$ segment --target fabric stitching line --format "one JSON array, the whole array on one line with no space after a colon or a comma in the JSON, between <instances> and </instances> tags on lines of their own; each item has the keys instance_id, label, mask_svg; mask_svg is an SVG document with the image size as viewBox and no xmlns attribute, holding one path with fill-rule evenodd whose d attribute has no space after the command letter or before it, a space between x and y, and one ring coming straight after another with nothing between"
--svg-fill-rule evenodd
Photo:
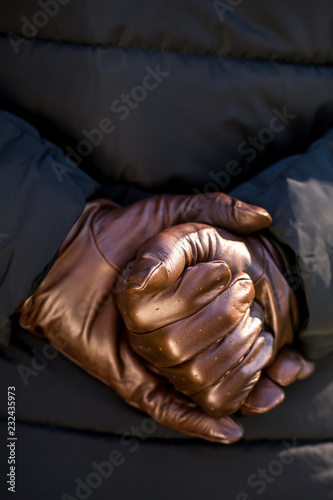
<instances>
[{"instance_id":1,"label":"fabric stitching line","mask_svg":"<svg viewBox=\"0 0 333 500\"><path fill-rule=\"evenodd\" d=\"M144 46L134 46L136 45L126 46L117 44L103 43L102 42L93 44L81 41L72 41L61 39L56 39L37 37L30 39L23 36L12 31L11 34L24 38L28 41L32 40L36 40L44 42L63 43L94 48L109 48L125 50L149 51L177 53L179 54L197 56L213 56L229 60L234 60L264 63L290 64L309 67L314 66L316 67L321 66L333 66L333 61L317 62L307 62L289 59L271 58L250 57L243 55L220 55L214 52L207 50L193 52L175 48L167 48ZM8 34L0 32L0 36L7 37L8 39Z\"/></svg>"}]
</instances>

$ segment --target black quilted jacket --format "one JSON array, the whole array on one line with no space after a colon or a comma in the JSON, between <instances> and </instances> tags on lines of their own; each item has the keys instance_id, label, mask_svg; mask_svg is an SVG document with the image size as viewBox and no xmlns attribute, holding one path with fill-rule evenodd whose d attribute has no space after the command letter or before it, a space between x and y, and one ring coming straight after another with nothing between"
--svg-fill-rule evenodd
<instances>
[{"instance_id":1,"label":"black quilted jacket","mask_svg":"<svg viewBox=\"0 0 333 500\"><path fill-rule=\"evenodd\" d=\"M11 324L12 313L39 283L52 264L62 240L83 209L86 199L102 194L127 204L151 193L172 192L189 193L223 191L268 209L274 218L271 233L289 260L290 275L301 282L304 324L298 340L309 357L319 359L316 375L287 389L286 403L266 416L244 419L247 442L226 448L193 441L158 426L152 440L140 440L144 460L135 462L115 478L115 498L199 498L248 500L266 492L261 498L333 498L333 396L332 392L333 304L333 3L329 0L307 3L303 1L241 0L153 0L97 0L93 2L76 0L1 1L0 34L0 183L0 335L4 344L13 331L10 347L4 348L3 363L9 385L21 384L15 350L21 349L27 366L33 351L43 348L40 339L30 339ZM29 404L33 392L32 383L22 389L22 405L19 415L24 435L24 422L106 433L119 444L119 437L141 418L134 410L123 406L117 397L64 360L56 359L53 376L47 370L34 381L36 391L63 392L64 401L51 409ZM75 474L79 475L84 465L69 478L63 473L57 493L36 489L43 498L60 498L64 490L74 495ZM81 389L83 382L100 415L82 411ZM123 474L134 474L137 491L131 492ZM35 482L23 472L24 484L37 486L39 474ZM286 454L296 460L288 465L281 460ZM103 487L96 492L96 498L106 498ZM266 479L257 472L260 467L268 470ZM161 459L164 475L153 464ZM150 469L148 487L142 477ZM67 401L73 403L73 412L66 411ZM176 441L179 451L172 455ZM175 491L166 480L171 477Z\"/></svg>"}]
</instances>

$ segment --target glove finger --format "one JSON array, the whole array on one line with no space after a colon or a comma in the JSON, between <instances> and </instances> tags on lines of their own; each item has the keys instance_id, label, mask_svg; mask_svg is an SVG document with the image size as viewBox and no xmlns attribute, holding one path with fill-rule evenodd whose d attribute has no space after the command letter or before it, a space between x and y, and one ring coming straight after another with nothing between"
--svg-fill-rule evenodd
<instances>
[{"instance_id":1,"label":"glove finger","mask_svg":"<svg viewBox=\"0 0 333 500\"><path fill-rule=\"evenodd\" d=\"M240 201L224 193L210 193L206 195L202 194L194 195L181 203L181 222L201 222L226 229L236 234L246 235L256 231L262 230L270 225L272 221L271 217L267 211L263 208ZM176 221L168 225L179 223Z\"/></svg>"},{"instance_id":2,"label":"glove finger","mask_svg":"<svg viewBox=\"0 0 333 500\"><path fill-rule=\"evenodd\" d=\"M206 262L219 261L227 262L233 274L238 271L250 271L252 280L258 280L262 275L262 266L263 252L262 247L254 237L247 237L245 246L243 238L224 230L198 223L189 223L168 228L148 240L140 247L136 258L123 273L123 282L126 287L127 294L134 293L149 294L156 293L174 285L186 268ZM258 259L261 264L255 264Z\"/></svg>"},{"instance_id":3,"label":"glove finger","mask_svg":"<svg viewBox=\"0 0 333 500\"><path fill-rule=\"evenodd\" d=\"M298 351L289 346L286 346L280 350L277 355L273 362L267 367L265 371L268 376L275 382L282 386L286 386L291 384L297 379L303 368L303 364L302 357Z\"/></svg>"},{"instance_id":4,"label":"glove finger","mask_svg":"<svg viewBox=\"0 0 333 500\"><path fill-rule=\"evenodd\" d=\"M210 441L219 443L228 444L238 441L243 435L243 430L241 425L236 419L228 416L217 420L206 414L199 407L173 389L162 385L149 391L143 395L143 401L140 408L159 423L187 434Z\"/></svg>"},{"instance_id":5,"label":"glove finger","mask_svg":"<svg viewBox=\"0 0 333 500\"><path fill-rule=\"evenodd\" d=\"M93 228L100 253L120 271L129 262L134 259L138 248L145 242L168 227L191 221L224 227L237 234L247 234L264 228L270 225L272 217L263 209L240 202L222 193L216 193L211 197L207 198L204 194L194 195L167 195L155 196L137 202L131 205L113 210L116 204L103 199L103 207L93 217ZM117 234L117 246L114 245L114 234ZM109 230L112 221L112 231ZM115 251L121 247L121 252Z\"/></svg>"},{"instance_id":6,"label":"glove finger","mask_svg":"<svg viewBox=\"0 0 333 500\"><path fill-rule=\"evenodd\" d=\"M263 375L262 374L259 380L246 399L240 409L241 414L244 416L248 416L265 413L271 410L283 402L285 394L282 388Z\"/></svg>"},{"instance_id":7,"label":"glove finger","mask_svg":"<svg viewBox=\"0 0 333 500\"><path fill-rule=\"evenodd\" d=\"M189 360L181 364L167 368L160 368L159 373L170 381L176 389L182 392L185 391L189 394L198 392L210 386L214 383L221 379L224 374L234 368L239 362L249 351L256 340L262 328L263 311L257 302L252 304L251 309L248 309L242 319L234 329L220 340Z\"/></svg>"},{"instance_id":8,"label":"glove finger","mask_svg":"<svg viewBox=\"0 0 333 500\"><path fill-rule=\"evenodd\" d=\"M134 350L151 363L160 367L174 366L187 360L216 342L233 330L242 318L251 304L254 294L252 281L244 273L238 273L231 282L228 288L221 293L209 304L195 314L176 323L172 323L166 326L148 333L139 333L128 332L130 345Z\"/></svg>"},{"instance_id":9,"label":"glove finger","mask_svg":"<svg viewBox=\"0 0 333 500\"><path fill-rule=\"evenodd\" d=\"M156 292L150 294L132 291L128 293L127 286L127 276L130 271L125 269L122 274L122 291L117 297L117 303L124 316L127 327L132 331L141 331L148 332L177 321L196 313L216 298L229 285L231 278L229 266L224 261L213 261L213 262L198 264L185 270L172 286L164 288L164 283L159 283Z\"/></svg>"},{"instance_id":10,"label":"glove finger","mask_svg":"<svg viewBox=\"0 0 333 500\"><path fill-rule=\"evenodd\" d=\"M300 371L297 376L298 381L299 380L302 380L312 375L315 369L315 363L312 361L305 359L300 353L302 363L302 367Z\"/></svg>"},{"instance_id":11,"label":"glove finger","mask_svg":"<svg viewBox=\"0 0 333 500\"><path fill-rule=\"evenodd\" d=\"M121 360L120 369L110 385L111 377L104 381L115 389L122 398L126 400L129 404L146 413L156 421L164 425L190 435L211 441L228 444L239 440L243 434L242 426L234 419L229 417L217 420L207 415L187 397L177 391L161 377L152 373L142 359L133 352L128 343L124 330L119 338L118 349L118 354Z\"/></svg>"},{"instance_id":12,"label":"glove finger","mask_svg":"<svg viewBox=\"0 0 333 500\"><path fill-rule=\"evenodd\" d=\"M239 409L250 392L258 381L262 370L269 361L273 351L274 340L271 334L267 332L262 332L249 352L239 364L222 378L219 382L204 390L190 396L195 402L203 408L206 413L216 418L220 418L225 415L233 413Z\"/></svg>"}]
</instances>

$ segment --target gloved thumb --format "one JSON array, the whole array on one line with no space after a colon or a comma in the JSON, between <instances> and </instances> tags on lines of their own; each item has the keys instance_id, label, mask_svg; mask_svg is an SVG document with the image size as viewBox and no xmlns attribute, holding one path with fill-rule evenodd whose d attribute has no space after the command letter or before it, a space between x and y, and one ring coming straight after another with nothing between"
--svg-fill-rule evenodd
<instances>
[{"instance_id":1,"label":"gloved thumb","mask_svg":"<svg viewBox=\"0 0 333 500\"><path fill-rule=\"evenodd\" d=\"M157 293L173 285L186 269L202 263L214 261L214 250L218 236L214 228L202 224L188 223L168 228L149 239L138 251L137 257L128 270L126 280L127 292L145 294ZM215 260L220 264L212 268L212 275L206 271L205 280L217 284L230 281L230 270L227 264L221 260Z\"/></svg>"}]
</instances>

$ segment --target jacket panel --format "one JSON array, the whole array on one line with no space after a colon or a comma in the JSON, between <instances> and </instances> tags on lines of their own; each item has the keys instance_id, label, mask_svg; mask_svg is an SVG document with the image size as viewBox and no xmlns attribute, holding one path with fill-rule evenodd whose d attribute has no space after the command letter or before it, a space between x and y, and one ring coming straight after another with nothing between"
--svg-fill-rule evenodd
<instances>
[{"instance_id":1,"label":"jacket panel","mask_svg":"<svg viewBox=\"0 0 333 500\"><path fill-rule=\"evenodd\" d=\"M0 229L0 342L8 340L10 329L9 317L34 290L38 285L52 263L61 244L72 226L83 210L87 199L97 190L98 184L77 168L73 162L69 162L61 150L49 142L41 139L36 129L22 120L8 113L0 111L0 184L1 188L0 203L1 222Z\"/></svg>"},{"instance_id":2,"label":"jacket panel","mask_svg":"<svg viewBox=\"0 0 333 500\"><path fill-rule=\"evenodd\" d=\"M133 184L142 189L155 192L227 191L282 157L301 152L333 124L333 67L302 64L294 65L280 62L227 59L211 55L186 55L174 52L133 49L93 47L33 39L20 49L20 53L15 55L7 37L0 37L0 51L3 62L0 89L0 104L31 122L51 140L63 148L70 158L96 178L105 182L123 182Z\"/></svg>"},{"instance_id":3,"label":"jacket panel","mask_svg":"<svg viewBox=\"0 0 333 500\"><path fill-rule=\"evenodd\" d=\"M332 274L333 266L333 129L312 145L306 154L293 156L272 165L256 176L233 191L233 195L249 202L255 202L269 211L274 219L270 229L281 243L289 245L297 255L297 265L290 273L291 285L297 287L302 285L296 278L300 277L305 290L309 312L308 324L299 337L308 356L314 358L319 357L333 350L333 316L332 312L333 284Z\"/></svg>"}]
</instances>

